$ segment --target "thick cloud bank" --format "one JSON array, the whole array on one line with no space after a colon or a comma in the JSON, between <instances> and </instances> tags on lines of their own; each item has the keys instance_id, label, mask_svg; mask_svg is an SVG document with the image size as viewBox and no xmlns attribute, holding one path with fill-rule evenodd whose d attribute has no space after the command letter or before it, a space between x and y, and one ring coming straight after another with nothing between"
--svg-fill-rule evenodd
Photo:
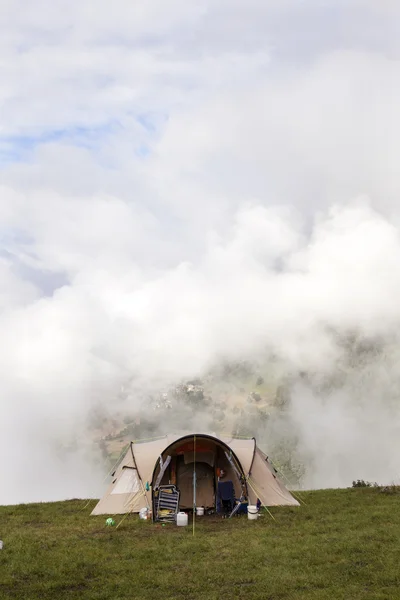
<instances>
[{"instance_id":1,"label":"thick cloud bank","mask_svg":"<svg viewBox=\"0 0 400 600\"><path fill-rule=\"evenodd\" d=\"M398 39L391 27L400 10L391 3L329 2L325 13L313 2L247 2L204 2L201 9L193 2L117 2L111 12L107 2L68 2L67 13L44 1L32 7L21 0L4 4L0 48L2 126L0 133L0 365L2 386L0 432L2 503L100 494L103 471L88 434L88 415L95 406L118 411L118 390L132 380L131 409L144 392L203 374L222 361L266 362L277 357L282 374L292 378L291 401L268 435L295 440L296 456L306 467L303 486L347 486L357 477L385 482L399 479L400 292L400 172L396 165L400 149L400 63Z\"/></svg>"}]
</instances>

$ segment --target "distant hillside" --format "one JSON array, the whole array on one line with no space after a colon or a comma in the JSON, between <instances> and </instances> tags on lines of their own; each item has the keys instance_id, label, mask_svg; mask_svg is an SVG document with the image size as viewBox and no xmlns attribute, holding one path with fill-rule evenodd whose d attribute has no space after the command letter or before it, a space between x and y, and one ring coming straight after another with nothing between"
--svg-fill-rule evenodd
<instances>
[{"instance_id":1,"label":"distant hillside","mask_svg":"<svg viewBox=\"0 0 400 600\"><path fill-rule=\"evenodd\" d=\"M361 338L354 333L340 336L332 330L332 339L338 352L336 359L323 370L294 369L271 354L261 362L254 364L248 362L220 363L201 376L160 387L149 381L146 393L131 380L122 387L117 398L107 403L108 413L103 407L93 414L90 423L91 436L100 447L104 459L108 463L114 462L125 445L132 439L149 439L172 431L187 430L201 430L256 437L260 445L292 485L301 485L307 468L312 470L312 457L302 454L302 448L298 438L298 425L291 420L292 400L299 388L320 399L322 405L329 405L333 392L339 392L348 398L348 403L361 406L373 391L386 404L399 402L400 376L392 380L385 375L388 365L398 362L399 350L396 344L389 345L385 340Z\"/></svg>"},{"instance_id":2,"label":"distant hillside","mask_svg":"<svg viewBox=\"0 0 400 600\"><path fill-rule=\"evenodd\" d=\"M209 373L205 377L187 381L147 394L140 402L136 401L129 402L128 392L125 404L121 404L120 413L108 417L100 412L93 421L93 436L103 452L103 457L111 462L116 459L129 441L136 439L148 439L173 431L198 429L216 432L256 437L262 443L264 437L267 452L273 452L274 448L267 430L267 422L282 411L289 397L289 391L282 378L272 377L248 364L244 363L237 365L226 365ZM285 441L285 451L275 446L275 461L296 484L299 478L300 468L295 469L291 463L291 449Z\"/></svg>"}]
</instances>

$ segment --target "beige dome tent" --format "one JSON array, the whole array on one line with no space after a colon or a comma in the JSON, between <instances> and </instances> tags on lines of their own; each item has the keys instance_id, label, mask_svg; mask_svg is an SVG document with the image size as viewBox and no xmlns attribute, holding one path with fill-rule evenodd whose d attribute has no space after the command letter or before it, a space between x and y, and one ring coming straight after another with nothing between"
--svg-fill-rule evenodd
<instances>
[{"instance_id":1,"label":"beige dome tent","mask_svg":"<svg viewBox=\"0 0 400 600\"><path fill-rule=\"evenodd\" d=\"M191 434L170 435L148 442L131 442L124 456L112 476L112 480L105 494L92 511L91 515L135 513L146 507L154 511L155 496L161 487L176 487L179 492L179 509L190 509L195 505L211 509L216 507L216 488L218 477L222 470L225 479L232 481L236 498L245 498L249 504L255 504L258 498L264 506L290 505L295 507L299 504L279 479L276 471L266 456L257 446L255 438L249 439L190 433Z\"/></svg>"}]
</instances>

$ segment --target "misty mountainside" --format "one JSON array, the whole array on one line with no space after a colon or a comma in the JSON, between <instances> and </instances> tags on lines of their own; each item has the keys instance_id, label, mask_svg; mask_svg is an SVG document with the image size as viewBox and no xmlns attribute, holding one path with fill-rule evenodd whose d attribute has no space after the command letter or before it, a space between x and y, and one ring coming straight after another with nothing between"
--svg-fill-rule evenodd
<instances>
[{"instance_id":1,"label":"misty mountainside","mask_svg":"<svg viewBox=\"0 0 400 600\"><path fill-rule=\"evenodd\" d=\"M335 332L329 333L332 344L330 360L313 369L289 365L271 353L262 361L225 362L215 366L200 376L145 392L136 388L132 383L121 386L117 400L104 407L98 407L90 414L89 423L91 434L107 465L116 460L129 441L153 438L170 432L189 431L204 431L247 437L254 437L292 487L308 485L315 470L322 479L326 478L319 460L330 452L339 456L339 463L351 464L355 460L350 455L366 427L373 424L384 427L399 408L400 370L400 351L396 340L366 338L353 332L340 336ZM360 473L351 472L341 485L349 484L352 478L367 477L373 473L363 472L363 461L360 453ZM349 438L343 447L343 430ZM392 427L388 428L388 436L392 434ZM331 437L335 427L336 438Z\"/></svg>"}]
</instances>

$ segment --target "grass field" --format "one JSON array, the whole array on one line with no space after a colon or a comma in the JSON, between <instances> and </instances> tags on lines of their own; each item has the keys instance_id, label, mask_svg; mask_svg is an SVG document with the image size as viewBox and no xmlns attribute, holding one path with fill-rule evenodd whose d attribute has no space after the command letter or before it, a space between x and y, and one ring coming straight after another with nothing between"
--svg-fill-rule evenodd
<instances>
[{"instance_id":1,"label":"grass field","mask_svg":"<svg viewBox=\"0 0 400 600\"><path fill-rule=\"evenodd\" d=\"M191 528L154 525L133 515L128 516L117 529L105 527L105 517L89 517L90 507L81 510L86 503L79 501L0 507L0 537L4 542L4 549L0 551L0 598L24 600L60 600L64 599L117 600L140 599L151 600L290 599L306 600L400 599L400 495L383 493L375 487L343 490L316 491L301 494L307 504L297 508L277 508L272 510L275 520L266 514L256 522L249 522L246 517L223 520L214 518L197 518L195 538Z\"/></svg>"}]
</instances>

